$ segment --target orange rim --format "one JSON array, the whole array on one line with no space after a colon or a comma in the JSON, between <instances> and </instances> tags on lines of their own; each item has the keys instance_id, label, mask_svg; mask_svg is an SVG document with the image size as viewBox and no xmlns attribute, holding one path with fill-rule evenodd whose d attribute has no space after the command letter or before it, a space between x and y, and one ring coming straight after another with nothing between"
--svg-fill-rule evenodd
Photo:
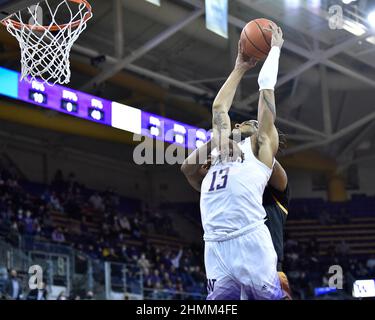
<instances>
[{"instance_id":1,"label":"orange rim","mask_svg":"<svg viewBox=\"0 0 375 320\"><path fill-rule=\"evenodd\" d=\"M84 3L86 7L88 11L87 11L82 19L76 20L66 24L61 25L43 26L37 26L28 24L24 24L17 21L10 19L12 18L7 18L0 22L4 25L8 24L7 23L7 21L11 22L14 27L18 29L22 29L22 27L25 27L31 30L40 31L42 32L46 30L54 31L58 31L68 26L72 26L70 27L75 28L77 27L82 23L86 22L88 20L92 17L92 8L88 1L86 0L67 0L78 4Z\"/></svg>"}]
</instances>

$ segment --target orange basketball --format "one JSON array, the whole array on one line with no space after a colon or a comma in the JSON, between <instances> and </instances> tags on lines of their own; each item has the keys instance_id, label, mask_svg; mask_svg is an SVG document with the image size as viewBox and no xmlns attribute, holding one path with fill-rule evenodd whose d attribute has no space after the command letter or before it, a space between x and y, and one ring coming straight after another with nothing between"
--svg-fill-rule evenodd
<instances>
[{"instance_id":1,"label":"orange basketball","mask_svg":"<svg viewBox=\"0 0 375 320\"><path fill-rule=\"evenodd\" d=\"M252 56L260 60L264 60L267 56L271 48L271 43L272 35L271 31L264 30L264 28L270 29L269 24L270 26L271 21L265 18L261 18L250 21L243 29L241 35L241 45L243 49L245 54L250 57Z\"/></svg>"}]
</instances>

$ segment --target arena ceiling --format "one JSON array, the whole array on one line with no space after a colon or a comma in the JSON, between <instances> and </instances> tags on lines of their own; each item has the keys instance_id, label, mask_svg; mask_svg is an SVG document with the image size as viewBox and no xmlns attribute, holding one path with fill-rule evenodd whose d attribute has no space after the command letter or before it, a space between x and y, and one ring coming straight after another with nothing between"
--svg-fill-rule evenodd
<instances>
[{"instance_id":1,"label":"arena ceiling","mask_svg":"<svg viewBox=\"0 0 375 320\"><path fill-rule=\"evenodd\" d=\"M374 89L375 85L375 44L366 41L375 33L366 22L366 15L371 9L375 9L374 1L358 0L355 7L343 4L341 0L330 1L326 0L229 0L229 39L225 39L205 29L204 0L161 0L160 8L143 0L90 0L94 11L94 17L73 48L72 57L72 87L131 104L138 107L192 124L210 128L210 103L233 66L240 32L243 26L252 19L262 17L271 19L283 28L285 40L281 61L277 92L278 114L278 125L288 136L290 144L286 154L292 154L311 149L315 149L337 159L343 167L375 156L375 146L371 143L375 133ZM256 79L260 66L249 73L241 84L231 115L233 119L239 121L255 115L258 88ZM344 29L330 29L328 19L328 8L336 4L343 6L345 19L363 24L364 30L359 37ZM4 55L18 50L3 31L0 35L3 52L0 64L14 68L19 68L18 55Z\"/></svg>"}]
</instances>

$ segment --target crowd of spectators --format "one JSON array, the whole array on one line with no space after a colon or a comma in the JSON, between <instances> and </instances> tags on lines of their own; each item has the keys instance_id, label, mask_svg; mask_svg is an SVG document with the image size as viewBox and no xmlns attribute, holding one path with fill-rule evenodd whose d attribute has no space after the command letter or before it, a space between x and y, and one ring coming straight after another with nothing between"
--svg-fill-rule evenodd
<instances>
[{"instance_id":1,"label":"crowd of spectators","mask_svg":"<svg viewBox=\"0 0 375 320\"><path fill-rule=\"evenodd\" d=\"M328 246L326 255L319 255L320 250L318 242L313 238L307 243L300 243L293 239L287 239L285 243L285 252L284 269L289 279L293 294L293 299L311 299L322 298L316 294L315 289L320 288L326 288L330 286L329 280L337 271L337 265L343 272L343 289L333 293L332 296L338 295L342 298L352 298L352 289L354 281L358 280L375 278L375 256L365 257L355 257L350 255L350 246L343 240L336 244L332 243Z\"/></svg>"},{"instance_id":2,"label":"crowd of spectators","mask_svg":"<svg viewBox=\"0 0 375 320\"><path fill-rule=\"evenodd\" d=\"M131 213L120 210L120 197L110 189L105 192L90 191L77 182L75 175L71 174L65 179L61 171L57 172L51 184L40 194L25 189L15 173L8 170L0 169L0 232L8 241L18 245L20 234L29 239L43 239L58 244L68 245L75 248L78 253L76 268L78 272L85 272L87 267L86 260L91 259L125 263L137 267L144 272L143 283L146 296L150 298L161 298L167 294L170 297L175 297L174 293L184 291L205 294L205 277L202 266L202 253L199 249L185 248L176 251L168 247L158 247L148 243L148 234L153 234L173 236L179 236L173 228L172 218L160 211L146 207L140 208ZM52 212L58 212L68 218L79 220L79 232L72 232L68 226L63 227L54 225L52 217ZM99 233L95 234L89 230L93 215L101 217ZM128 240L135 241L141 245L128 245ZM62 293L61 300L65 297Z\"/></svg>"},{"instance_id":3,"label":"crowd of spectators","mask_svg":"<svg viewBox=\"0 0 375 320\"><path fill-rule=\"evenodd\" d=\"M14 269L12 269L8 272L4 267L0 267L0 300L48 300L50 294L47 287L46 283L42 282L39 287L31 290L26 290L26 285L28 281L27 277L18 274L18 272ZM92 291L88 291L82 296L75 294L68 296L65 294L65 290L62 290L55 299L60 300L80 300L78 299L90 300L94 299L94 294Z\"/></svg>"},{"instance_id":4,"label":"crowd of spectators","mask_svg":"<svg viewBox=\"0 0 375 320\"><path fill-rule=\"evenodd\" d=\"M42 238L57 244L69 245L76 250L76 272L84 274L87 270L87 259L125 263L136 268L130 270L129 284L132 285L132 274L136 280L136 274L141 270L143 274L144 297L149 299L186 298L181 292L206 294L202 248L182 247L178 249L167 246L162 247L153 245L149 242L149 234L162 234L179 237L173 227L173 222L165 210L158 210L154 208L140 207L131 212L121 209L121 198L111 190L101 192L89 190L78 182L74 174L69 174L65 179L62 172L58 171L50 185L41 192L34 192L24 187L14 170L5 170L0 168L0 233L10 242L18 245L19 234L34 239ZM350 246L344 241L330 244L326 249L327 255L321 256L318 242L313 238L307 243L299 243L294 239L286 239L284 268L290 280L294 298L299 299L314 299L316 288L328 286L330 265L340 265L344 272L344 290L349 296L353 280L375 277L375 255L365 259L354 258L350 254ZM16 271L12 269L3 280L3 296L14 299L33 297L41 299L48 294L44 291L25 294L21 284L16 282L14 275ZM350 212L344 208L339 208L336 213L323 210L317 218L321 225L342 224L350 222ZM79 221L79 232L73 232L66 227L55 225L52 218L52 212L58 212L64 216ZM62 292L58 299L89 299L94 297L94 292L68 297ZM98 233L93 233L89 228L93 220L93 216L101 217ZM302 209L299 213L309 215L308 208Z\"/></svg>"}]
</instances>

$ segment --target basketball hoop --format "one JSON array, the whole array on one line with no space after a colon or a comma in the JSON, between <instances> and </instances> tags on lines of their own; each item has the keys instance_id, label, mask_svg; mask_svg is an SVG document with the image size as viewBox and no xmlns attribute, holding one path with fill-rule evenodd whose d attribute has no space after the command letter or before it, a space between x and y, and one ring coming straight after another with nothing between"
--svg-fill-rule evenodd
<instances>
[{"instance_id":1,"label":"basketball hoop","mask_svg":"<svg viewBox=\"0 0 375 320\"><path fill-rule=\"evenodd\" d=\"M69 83L71 74L69 57L71 49L74 43L87 26L87 21L92 18L92 10L91 6L87 0L46 0L35 5L13 14L1 21L7 29L19 42L21 50L21 68L22 66L21 79L31 81L37 78L43 79L45 83L52 85L57 83L64 84ZM48 20L49 24L43 24L44 19Z\"/></svg>"}]
</instances>

